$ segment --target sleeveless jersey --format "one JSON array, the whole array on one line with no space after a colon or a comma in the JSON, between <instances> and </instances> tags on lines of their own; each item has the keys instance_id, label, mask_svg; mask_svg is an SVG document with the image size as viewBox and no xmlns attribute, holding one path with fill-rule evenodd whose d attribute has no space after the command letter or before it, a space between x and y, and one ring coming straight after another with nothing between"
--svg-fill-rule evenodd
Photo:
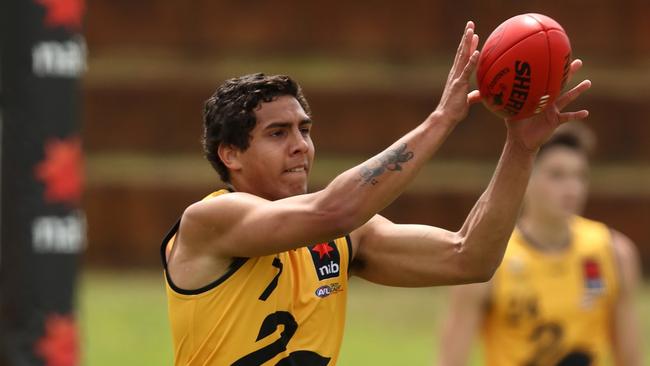
<instances>
[{"instance_id":1,"label":"sleeveless jersey","mask_svg":"<svg viewBox=\"0 0 650 366\"><path fill-rule=\"evenodd\" d=\"M248 258L236 258L226 273L207 286L197 290L184 290L175 286L166 269L166 247L172 245L179 226L178 222L163 241L161 252L165 269L166 288L174 351L174 365L218 366L227 365L244 366L248 365L315 366L336 364L344 330L348 284L348 271L351 254L351 246L349 235L326 243L306 243L304 247L272 255ZM205 199L211 199L228 191L224 190L215 192Z\"/></svg>"},{"instance_id":2,"label":"sleeveless jersey","mask_svg":"<svg viewBox=\"0 0 650 366\"><path fill-rule=\"evenodd\" d=\"M483 326L483 336L487 366L513 366L604 365L611 358L611 315L614 305L618 281L610 231L604 224L578 217L574 217L571 224L572 241L566 250L560 253L543 253L529 244L519 230L515 230L510 240L502 263L494 277L490 303Z\"/></svg>"}]
</instances>

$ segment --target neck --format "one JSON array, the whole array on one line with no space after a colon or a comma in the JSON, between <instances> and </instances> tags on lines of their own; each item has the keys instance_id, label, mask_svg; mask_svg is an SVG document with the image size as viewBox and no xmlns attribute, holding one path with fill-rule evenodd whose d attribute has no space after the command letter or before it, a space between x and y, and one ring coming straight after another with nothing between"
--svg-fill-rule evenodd
<instances>
[{"instance_id":1,"label":"neck","mask_svg":"<svg viewBox=\"0 0 650 366\"><path fill-rule=\"evenodd\" d=\"M231 177L231 181L226 185L229 189L235 192L240 192L247 193L270 200L270 198L264 196L263 193L256 190L254 186L247 184L247 182L242 180L237 177Z\"/></svg>"},{"instance_id":2,"label":"neck","mask_svg":"<svg viewBox=\"0 0 650 366\"><path fill-rule=\"evenodd\" d=\"M564 249L570 244L571 238L571 234L568 220L564 219L543 218L528 214L521 217L518 223L518 227L526 239L532 245L546 251L556 251Z\"/></svg>"}]
</instances>

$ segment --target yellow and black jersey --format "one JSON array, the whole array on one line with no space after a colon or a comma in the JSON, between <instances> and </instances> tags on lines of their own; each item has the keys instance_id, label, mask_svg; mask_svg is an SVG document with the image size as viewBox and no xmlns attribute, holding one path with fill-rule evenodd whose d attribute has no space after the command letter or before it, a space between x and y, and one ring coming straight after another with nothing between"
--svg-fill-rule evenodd
<instances>
[{"instance_id":1,"label":"yellow and black jersey","mask_svg":"<svg viewBox=\"0 0 650 366\"><path fill-rule=\"evenodd\" d=\"M501 265L494 276L488 311L484 321L483 334L487 366L511 366L604 365L611 356L611 318L617 291L618 281L610 231L604 224L575 216L571 225L572 241L564 252L556 254L544 253L534 248L518 229L513 233Z\"/></svg>"},{"instance_id":2,"label":"yellow and black jersey","mask_svg":"<svg viewBox=\"0 0 650 366\"><path fill-rule=\"evenodd\" d=\"M227 272L210 284L197 290L187 290L176 287L166 270L166 247L172 245L178 228L178 222L163 241L161 252L165 269L166 288L174 351L174 365L218 366L227 365L245 366L250 365L335 365L343 335L348 287L348 271L351 254L351 245L349 235L326 243L307 243L301 248L267 256L248 258L236 258ZM228 191L221 190L205 198L210 199Z\"/></svg>"}]
</instances>

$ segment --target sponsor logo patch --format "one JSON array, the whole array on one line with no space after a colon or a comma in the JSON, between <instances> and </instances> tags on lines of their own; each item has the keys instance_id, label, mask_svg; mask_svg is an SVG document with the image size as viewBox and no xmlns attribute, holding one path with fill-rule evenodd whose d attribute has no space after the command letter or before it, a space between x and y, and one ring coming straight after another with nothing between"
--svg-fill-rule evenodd
<instances>
[{"instance_id":1,"label":"sponsor logo patch","mask_svg":"<svg viewBox=\"0 0 650 366\"><path fill-rule=\"evenodd\" d=\"M592 258L584 259L583 265L584 271L585 287L588 292L594 292L599 293L604 290L604 286L598 261Z\"/></svg>"},{"instance_id":2,"label":"sponsor logo patch","mask_svg":"<svg viewBox=\"0 0 650 366\"><path fill-rule=\"evenodd\" d=\"M333 241L326 243L322 243L307 247L311 255L315 268L318 279L322 280L339 276L340 270L340 255L338 250Z\"/></svg>"},{"instance_id":3,"label":"sponsor logo patch","mask_svg":"<svg viewBox=\"0 0 650 366\"><path fill-rule=\"evenodd\" d=\"M583 271L585 291L582 301L582 307L587 309L593 307L594 302L597 298L600 295L604 292L605 286L603 281L599 262L594 258L586 258L583 262Z\"/></svg>"},{"instance_id":4,"label":"sponsor logo patch","mask_svg":"<svg viewBox=\"0 0 650 366\"><path fill-rule=\"evenodd\" d=\"M316 289L315 294L317 297L324 298L332 294L337 293L342 291L342 286L338 283L332 283L334 284L326 285L322 286Z\"/></svg>"}]
</instances>

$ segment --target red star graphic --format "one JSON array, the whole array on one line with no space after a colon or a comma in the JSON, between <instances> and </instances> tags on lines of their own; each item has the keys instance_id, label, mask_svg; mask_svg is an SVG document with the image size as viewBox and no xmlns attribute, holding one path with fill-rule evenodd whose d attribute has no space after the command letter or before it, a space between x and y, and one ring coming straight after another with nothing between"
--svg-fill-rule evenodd
<instances>
[{"instance_id":1,"label":"red star graphic","mask_svg":"<svg viewBox=\"0 0 650 366\"><path fill-rule=\"evenodd\" d=\"M74 205L80 203L83 183L82 160L81 143L79 137L72 137L66 140L52 139L46 142L45 147L45 155L44 160L35 166L35 177L45 184L44 197L45 201L51 203L68 203Z\"/></svg>"},{"instance_id":2,"label":"red star graphic","mask_svg":"<svg viewBox=\"0 0 650 366\"><path fill-rule=\"evenodd\" d=\"M80 30L82 25L82 19L85 9L85 5L84 0L37 0L35 1L46 8L47 13L44 20L44 24L49 27L54 28L62 26L70 30Z\"/></svg>"},{"instance_id":3,"label":"red star graphic","mask_svg":"<svg viewBox=\"0 0 650 366\"><path fill-rule=\"evenodd\" d=\"M45 366L73 366L78 365L77 331L74 319L70 316L56 314L52 314L47 317L45 324L45 331L42 337L35 344L35 353L39 355L44 361Z\"/></svg>"},{"instance_id":4,"label":"red star graphic","mask_svg":"<svg viewBox=\"0 0 650 366\"><path fill-rule=\"evenodd\" d=\"M334 249L327 243L316 244L312 249L312 251L319 253L319 259L322 259L326 254L328 258L330 257L329 252L333 251Z\"/></svg>"},{"instance_id":5,"label":"red star graphic","mask_svg":"<svg viewBox=\"0 0 650 366\"><path fill-rule=\"evenodd\" d=\"M598 279L600 276L600 271L599 267L598 262L592 259L589 259L584 262L585 274L588 280L589 279Z\"/></svg>"}]
</instances>

